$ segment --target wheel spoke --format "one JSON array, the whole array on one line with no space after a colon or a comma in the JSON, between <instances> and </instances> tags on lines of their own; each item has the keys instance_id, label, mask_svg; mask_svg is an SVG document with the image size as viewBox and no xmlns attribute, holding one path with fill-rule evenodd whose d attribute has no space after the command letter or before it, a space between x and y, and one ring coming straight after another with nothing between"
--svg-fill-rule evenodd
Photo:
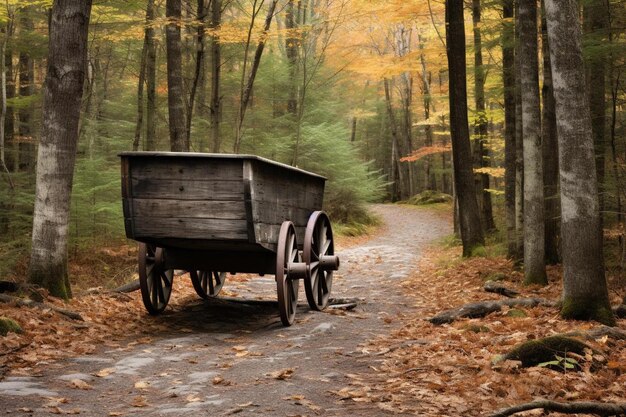
<instances>
[{"instance_id":1,"label":"wheel spoke","mask_svg":"<svg viewBox=\"0 0 626 417\"><path fill-rule=\"evenodd\" d=\"M213 279L212 272L208 272L207 275L208 284L209 288L209 294L212 295L214 294L214 283Z\"/></svg>"},{"instance_id":2,"label":"wheel spoke","mask_svg":"<svg viewBox=\"0 0 626 417\"><path fill-rule=\"evenodd\" d=\"M328 239L326 241L322 250L320 253L323 255L326 255L332 243L332 240Z\"/></svg>"},{"instance_id":3,"label":"wheel spoke","mask_svg":"<svg viewBox=\"0 0 626 417\"><path fill-rule=\"evenodd\" d=\"M327 272L323 271L321 272L320 283L321 283L320 287L322 290L324 294L328 293L327 283L327 279L326 281L328 275Z\"/></svg>"},{"instance_id":4,"label":"wheel spoke","mask_svg":"<svg viewBox=\"0 0 626 417\"><path fill-rule=\"evenodd\" d=\"M150 286L151 284L151 297L152 305L156 308L158 305L158 290L156 280L154 275L154 271L149 275L148 276L148 281Z\"/></svg>"},{"instance_id":5,"label":"wheel spoke","mask_svg":"<svg viewBox=\"0 0 626 417\"><path fill-rule=\"evenodd\" d=\"M158 296L160 301L165 302L165 297L163 285L163 280L162 282L163 277L162 275L155 281L157 282Z\"/></svg>"}]
</instances>

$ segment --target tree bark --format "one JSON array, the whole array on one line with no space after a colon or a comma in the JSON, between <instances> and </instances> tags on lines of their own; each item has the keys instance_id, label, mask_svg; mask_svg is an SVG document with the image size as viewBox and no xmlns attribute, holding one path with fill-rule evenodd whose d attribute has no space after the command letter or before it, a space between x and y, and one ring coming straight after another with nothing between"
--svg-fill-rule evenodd
<instances>
[{"instance_id":1,"label":"tree bark","mask_svg":"<svg viewBox=\"0 0 626 417\"><path fill-rule=\"evenodd\" d=\"M563 274L563 290L561 314L564 318L588 320L595 320L610 325L615 323L609 302L604 266L601 223L598 198L593 137L585 79L580 24L578 20L578 4L576 0L546 0L546 12L556 107L558 140L561 200Z\"/></svg>"},{"instance_id":2,"label":"tree bark","mask_svg":"<svg viewBox=\"0 0 626 417\"><path fill-rule=\"evenodd\" d=\"M169 123L170 141L171 151L178 152L182 152L189 151L189 144L186 139L184 105L183 96L184 92L183 88L182 67L181 36L181 0L166 0L166 16L168 20L166 28L167 68L168 96Z\"/></svg>"},{"instance_id":3,"label":"tree bark","mask_svg":"<svg viewBox=\"0 0 626 417\"><path fill-rule=\"evenodd\" d=\"M146 13L146 21L149 23L146 29L147 52L146 59L146 87L147 93L146 116L146 136L144 149L147 151L152 151L156 150L156 123L157 99L156 86L157 82L156 77L157 54L155 40L154 22L156 14L156 9L154 4L154 0L148 0L148 5Z\"/></svg>"},{"instance_id":4,"label":"tree bark","mask_svg":"<svg viewBox=\"0 0 626 417\"><path fill-rule=\"evenodd\" d=\"M545 260L547 264L556 264L560 262L559 247L560 220L558 186L558 145L556 127L556 119L549 50L549 43L545 18L545 11L542 6L543 13L542 20L542 53L543 57L542 118L543 164L544 169L543 176L544 182L545 206Z\"/></svg>"},{"instance_id":5,"label":"tree bark","mask_svg":"<svg viewBox=\"0 0 626 417\"><path fill-rule=\"evenodd\" d=\"M186 143L191 144L191 128L194 109L196 106L196 96L200 87L204 85L203 81L204 77L205 61L205 21L206 17L205 4L205 0L197 0L197 9L196 52L196 59L194 75L190 93L188 112L186 118ZM200 145L198 149L202 149Z\"/></svg>"},{"instance_id":6,"label":"tree bark","mask_svg":"<svg viewBox=\"0 0 626 417\"><path fill-rule=\"evenodd\" d=\"M19 120L18 128L19 142L19 170L23 172L33 172L36 164L36 150L33 125L34 121L34 105L30 103L19 110L18 114ZM21 51L19 55L19 93L20 97L29 97L33 95L35 91L34 84L34 63L28 51ZM34 31L34 26L32 20L29 16L25 15L19 20L23 31ZM28 13L28 8L22 12Z\"/></svg>"},{"instance_id":7,"label":"tree bark","mask_svg":"<svg viewBox=\"0 0 626 417\"><path fill-rule=\"evenodd\" d=\"M220 82L221 60L221 47L218 36L215 32L210 39L212 73L211 78L211 128L212 152L219 152L221 144L220 141L220 118L221 114L220 109ZM221 23L221 0L212 0L211 7L211 18L210 25L213 30L217 30Z\"/></svg>"},{"instance_id":8,"label":"tree bark","mask_svg":"<svg viewBox=\"0 0 626 417\"><path fill-rule=\"evenodd\" d=\"M74 166L78 136L78 129L86 68L88 27L91 8L91 0L58 0L53 3L50 20L49 39L49 54L43 94L43 120L41 138L38 151L35 204L33 218L32 246L29 270L29 282L48 289L51 295L64 298L71 297L67 265L67 245L70 202Z\"/></svg>"},{"instance_id":9,"label":"tree bark","mask_svg":"<svg viewBox=\"0 0 626 417\"><path fill-rule=\"evenodd\" d=\"M285 13L285 29L287 30L287 34L285 42L285 48L288 66L289 82L289 94L287 104L287 111L295 117L298 113L297 100L297 84L296 80L298 60L298 44L299 40L295 30L298 22L297 21L294 14L294 0L288 0ZM298 1L298 8L300 8L300 1Z\"/></svg>"},{"instance_id":10,"label":"tree bark","mask_svg":"<svg viewBox=\"0 0 626 417\"><path fill-rule=\"evenodd\" d=\"M508 21L514 17L514 11L513 0L503 0L503 17L505 21L503 25L502 34L503 76L504 87L505 139L505 207L507 238L507 258L512 259L519 259L517 255L515 215L515 209L516 189L515 185L516 167L515 152L516 148L515 123L515 68L514 29L513 24Z\"/></svg>"},{"instance_id":11,"label":"tree bark","mask_svg":"<svg viewBox=\"0 0 626 417\"><path fill-rule=\"evenodd\" d=\"M455 190L458 197L461 235L464 256L471 256L478 247L484 246L484 239L476 196L472 167L468 120L466 76L465 32L462 0L447 0L445 4L446 22L446 43L449 73L450 109L450 126L452 142Z\"/></svg>"},{"instance_id":12,"label":"tree bark","mask_svg":"<svg viewBox=\"0 0 626 417\"><path fill-rule=\"evenodd\" d=\"M420 61L422 73L422 89L424 112L424 117L425 121L430 121L430 115L432 103L430 81L430 77L426 67L426 61L424 53L424 41L421 35L418 35L420 54ZM433 155L428 155L425 159L424 163L425 173L425 189L430 190L436 190L436 179L433 167ZM427 148L433 146L433 126L427 123L424 127L425 140L424 143Z\"/></svg>"},{"instance_id":13,"label":"tree bark","mask_svg":"<svg viewBox=\"0 0 626 417\"><path fill-rule=\"evenodd\" d=\"M519 9L520 35L520 52L523 124L524 188L524 283L546 285L547 281L545 269L545 242L543 171L541 133L541 115L539 95L537 35L537 4L533 1L521 1Z\"/></svg>"},{"instance_id":14,"label":"tree bark","mask_svg":"<svg viewBox=\"0 0 626 417\"><path fill-rule=\"evenodd\" d=\"M473 28L474 50L475 102L476 110L476 123L474 129L474 134L476 138L474 143L475 147L476 163L479 168L484 168L489 166L489 152L485 145L488 139L488 123L485 104L485 93L484 88L486 80L486 75L483 66L482 54L481 23L481 7L480 0L473 0L472 5ZM493 216L491 194L487 191L490 187L490 180L488 174L483 173L476 176L476 184L480 206L483 229L488 232L493 232L496 228Z\"/></svg>"},{"instance_id":15,"label":"tree bark","mask_svg":"<svg viewBox=\"0 0 626 417\"><path fill-rule=\"evenodd\" d=\"M523 262L524 254L524 170L523 143L523 119L521 90L521 80L520 41L519 1L515 1L515 8L515 91L515 159L516 172L515 181L515 214L516 236L516 253L515 262L518 266Z\"/></svg>"},{"instance_id":16,"label":"tree bark","mask_svg":"<svg viewBox=\"0 0 626 417\"><path fill-rule=\"evenodd\" d=\"M391 88L389 79L385 78L383 81L385 93L385 98L387 111L392 138L391 159L391 173L390 180L392 189L391 196L392 203L402 199L406 179L399 161L400 155L398 147L399 138L398 125L392 105Z\"/></svg>"},{"instance_id":17,"label":"tree bark","mask_svg":"<svg viewBox=\"0 0 626 417\"><path fill-rule=\"evenodd\" d=\"M587 80L591 118L591 125L593 134L599 197L600 213L604 213L604 193L606 140L605 136L606 114L606 64L607 57L604 51L604 44L609 23L606 1L594 0L586 3L583 7L583 14L584 30L590 42L589 48L595 48L586 59Z\"/></svg>"}]
</instances>

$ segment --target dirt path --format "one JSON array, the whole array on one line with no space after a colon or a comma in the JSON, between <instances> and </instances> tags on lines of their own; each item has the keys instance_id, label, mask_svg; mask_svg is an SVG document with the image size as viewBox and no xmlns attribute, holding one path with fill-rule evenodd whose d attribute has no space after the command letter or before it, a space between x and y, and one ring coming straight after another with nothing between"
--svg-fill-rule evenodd
<instances>
[{"instance_id":1,"label":"dirt path","mask_svg":"<svg viewBox=\"0 0 626 417\"><path fill-rule=\"evenodd\" d=\"M91 416L123 415L176 416L236 415L311 416L381 415L381 410L357 402L343 401L334 393L349 384L348 374L364 372L383 358L358 346L368 340L387 333L395 326L394 317L411 303L399 285L414 267L425 245L450 232L450 224L428 211L399 206L374 206L375 210L385 221L384 230L365 244L338 252L342 263L333 285L333 297L359 298L358 308L348 312L337 310L326 313L309 312L302 286L296 322L290 329L281 326L275 303L275 282L272 276L254 279L229 289L239 298L255 298L269 301L254 303L227 300L197 301L187 303L182 310L147 319L163 321L162 331L130 345L111 343L94 354L51 365L43 375L24 377L9 377L0 382L0 410L1 414L40 415L76 413Z\"/></svg>"}]
</instances>

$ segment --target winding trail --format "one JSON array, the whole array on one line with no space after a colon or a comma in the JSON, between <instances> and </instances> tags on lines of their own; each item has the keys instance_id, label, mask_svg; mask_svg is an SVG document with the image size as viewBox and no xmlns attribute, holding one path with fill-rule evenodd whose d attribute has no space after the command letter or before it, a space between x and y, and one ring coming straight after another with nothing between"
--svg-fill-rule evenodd
<instances>
[{"instance_id":1,"label":"winding trail","mask_svg":"<svg viewBox=\"0 0 626 417\"><path fill-rule=\"evenodd\" d=\"M401 206L377 205L372 208L385 222L383 230L362 245L340 251L341 267L333 281L333 297L359 298L358 307L351 311L309 312L302 286L296 323L287 329L281 326L275 302L270 301L249 303L228 299L190 302L181 310L148 320L163 320L163 331L145 340L115 348L101 348L97 353L51 365L43 375L28 377L9 377L0 383L0 413L37 416L80 411L85 416L124 416L128 415L157 416L217 416L226 415L249 416L348 416L375 416L385 412L351 401L342 401L334 392L348 385L348 374L367 371L383 358L362 350L359 345L370 339L387 334L395 327L394 316L411 306L411 298L403 293L400 283L414 270L425 246L451 232L449 222L427 210ZM236 285L238 297L275 300L275 283L272 275Z\"/></svg>"}]
</instances>

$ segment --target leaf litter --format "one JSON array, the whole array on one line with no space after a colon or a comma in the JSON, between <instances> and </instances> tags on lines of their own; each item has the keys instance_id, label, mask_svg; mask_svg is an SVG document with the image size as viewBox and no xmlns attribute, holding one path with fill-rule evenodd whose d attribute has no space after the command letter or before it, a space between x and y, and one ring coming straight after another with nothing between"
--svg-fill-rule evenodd
<instances>
[{"instance_id":1,"label":"leaf litter","mask_svg":"<svg viewBox=\"0 0 626 417\"><path fill-rule=\"evenodd\" d=\"M427 319L444 310L472 302L502 299L499 295L483 291L485 278L498 274L506 277L506 285L520 292L522 297L541 297L558 301L560 295L562 272L560 267L548 267L549 285L545 287L523 287L523 275L514 269L511 262L501 257L461 259L459 248L428 250L420 262L418 270L402 285L412 301L412 307L395 317L385 316L380 318L399 326L390 334L383 335L360 346L361 360L369 361L371 372L347 374L349 385L332 393L341 401L369 403L387 412L411 415L440 416L482 416L504 407L541 398L563 401L623 401L626 382L626 341L603 337L589 343L602 354L607 365L592 371L591 358L579 357L582 367L580 372L559 372L543 367L521 368L519 361L494 362L494 358L505 353L518 343L562 333L590 330L598 325L593 323L561 320L555 307L538 306L531 308L523 307L524 316L509 315L506 308L481 319L463 319L444 326L434 326ZM626 320L619 320L618 327L625 329ZM618 304L621 298L615 292L613 301Z\"/></svg>"}]
</instances>

